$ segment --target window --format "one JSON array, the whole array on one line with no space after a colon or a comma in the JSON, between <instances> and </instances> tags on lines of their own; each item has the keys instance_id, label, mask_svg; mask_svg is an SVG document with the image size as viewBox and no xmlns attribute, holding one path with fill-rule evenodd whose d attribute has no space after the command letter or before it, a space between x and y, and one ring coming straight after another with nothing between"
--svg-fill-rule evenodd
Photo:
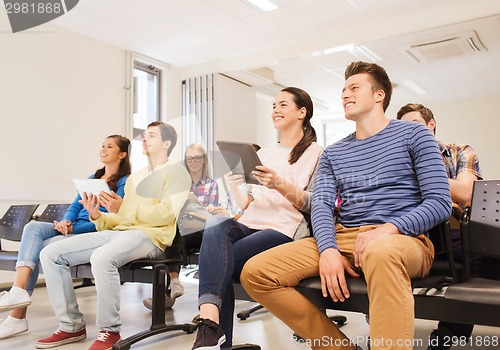
<instances>
[{"instance_id":1,"label":"window","mask_svg":"<svg viewBox=\"0 0 500 350\"><path fill-rule=\"evenodd\" d=\"M312 120L312 123L315 129L317 134L318 142L321 146L326 147L331 144L342 139L355 131L355 122L345 119L343 112L337 114L332 114L315 116Z\"/></svg>"},{"instance_id":2,"label":"window","mask_svg":"<svg viewBox=\"0 0 500 350\"><path fill-rule=\"evenodd\" d=\"M133 134L131 155L132 169L136 170L141 168L147 166L147 160L142 153L142 146L141 141L142 135L149 123L160 120L160 96L161 70L152 65L148 65L135 60L133 72L133 116L132 120Z\"/></svg>"}]
</instances>

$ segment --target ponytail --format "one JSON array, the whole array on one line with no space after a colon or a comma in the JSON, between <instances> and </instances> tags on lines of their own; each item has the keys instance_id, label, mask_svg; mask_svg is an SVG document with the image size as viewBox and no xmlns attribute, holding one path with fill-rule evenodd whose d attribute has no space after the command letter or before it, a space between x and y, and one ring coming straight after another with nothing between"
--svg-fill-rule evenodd
<instances>
[{"instance_id":1,"label":"ponytail","mask_svg":"<svg viewBox=\"0 0 500 350\"><path fill-rule=\"evenodd\" d=\"M312 126L310 121L313 115L313 104L312 100L307 92L301 89L294 87L286 87L280 91L288 92L294 96L294 101L298 108L306 108L306 115L303 122L303 136L299 142L295 146L292 150L290 154L289 160L289 164L295 164L302 155L313 142L317 141L317 138L315 130Z\"/></svg>"},{"instance_id":2,"label":"ponytail","mask_svg":"<svg viewBox=\"0 0 500 350\"><path fill-rule=\"evenodd\" d=\"M305 119L304 122L303 129L304 135L296 146L291 151L289 160L289 164L294 164L302 155L312 143L317 141L317 138L315 130L312 126L309 119Z\"/></svg>"}]
</instances>

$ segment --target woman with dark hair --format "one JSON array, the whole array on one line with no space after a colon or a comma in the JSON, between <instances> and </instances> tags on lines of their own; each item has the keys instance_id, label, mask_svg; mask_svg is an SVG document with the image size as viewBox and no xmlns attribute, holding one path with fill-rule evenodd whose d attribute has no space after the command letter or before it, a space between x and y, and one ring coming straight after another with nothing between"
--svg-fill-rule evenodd
<instances>
[{"instance_id":1,"label":"woman with dark hair","mask_svg":"<svg viewBox=\"0 0 500 350\"><path fill-rule=\"evenodd\" d=\"M309 95L299 88L289 87L284 89L276 95L273 105L272 119L274 126L280 133L279 143L269 147L263 147L257 152L263 165L256 168L252 173L260 185L247 184L245 188L242 175L227 175L229 188L238 204L244 211L238 221L223 216L212 216L207 220L199 256L199 296L200 320L197 337L193 349L225 349L232 348L232 335L234 303L233 279L238 279L244 264L251 257L275 246L308 236L307 219L310 209L310 201L317 162L322 151L322 147L315 143L316 135L310 121L313 115L313 104Z\"/></svg>"},{"instance_id":2,"label":"woman with dark hair","mask_svg":"<svg viewBox=\"0 0 500 350\"><path fill-rule=\"evenodd\" d=\"M12 310L10 314L0 325L0 340L28 330L28 325L26 317L27 306L31 304L31 298L39 273L39 262L40 252L51 238L96 231L96 227L89 219L89 213L80 202L81 198L79 194L66 212L63 219L54 223L36 222L28 223L24 228L17 260L15 281L9 292L0 292L0 312ZM112 193L101 192L100 197L101 205L100 210L104 212L117 212L121 204L124 193L124 186L127 178L131 171L129 155L130 142L128 138L118 135L111 135L106 138L100 150L100 159L104 166L88 177L106 180Z\"/></svg>"}]
</instances>

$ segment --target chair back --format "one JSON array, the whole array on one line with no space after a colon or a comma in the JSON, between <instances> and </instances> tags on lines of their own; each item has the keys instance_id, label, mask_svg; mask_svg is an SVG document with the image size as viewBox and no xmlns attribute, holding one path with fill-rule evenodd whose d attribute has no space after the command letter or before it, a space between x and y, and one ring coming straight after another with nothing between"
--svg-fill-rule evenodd
<instances>
[{"instance_id":1,"label":"chair back","mask_svg":"<svg viewBox=\"0 0 500 350\"><path fill-rule=\"evenodd\" d=\"M24 226L33 218L33 215L37 208L38 208L39 204L33 204L29 205L12 205L0 220L0 237L9 240L16 241L20 241L21 239Z\"/></svg>"},{"instance_id":2,"label":"chair back","mask_svg":"<svg viewBox=\"0 0 500 350\"><path fill-rule=\"evenodd\" d=\"M42 213L37 219L37 221L46 222L52 223L54 220L59 221L61 221L70 205L71 204L48 204Z\"/></svg>"},{"instance_id":3,"label":"chair back","mask_svg":"<svg viewBox=\"0 0 500 350\"><path fill-rule=\"evenodd\" d=\"M500 180L478 180L474 182L472 199L470 207L465 216L464 222L462 225L462 239L466 272L466 278L470 278L470 262L472 255L477 254L484 256L500 257Z\"/></svg>"},{"instance_id":4,"label":"chair back","mask_svg":"<svg viewBox=\"0 0 500 350\"><path fill-rule=\"evenodd\" d=\"M470 243L470 252L485 255L500 257L500 180L475 180L472 200L470 210L470 216L468 220L469 230L475 233L470 235L468 240Z\"/></svg>"}]
</instances>

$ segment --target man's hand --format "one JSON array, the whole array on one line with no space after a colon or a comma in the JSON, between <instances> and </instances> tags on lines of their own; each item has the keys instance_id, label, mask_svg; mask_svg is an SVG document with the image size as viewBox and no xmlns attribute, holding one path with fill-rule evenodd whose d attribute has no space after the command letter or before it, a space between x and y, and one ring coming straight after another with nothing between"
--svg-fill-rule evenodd
<instances>
[{"instance_id":1,"label":"man's hand","mask_svg":"<svg viewBox=\"0 0 500 350\"><path fill-rule=\"evenodd\" d=\"M60 221L54 221L54 229L59 232L65 236L72 233L72 223L68 220L64 220Z\"/></svg>"},{"instance_id":2,"label":"man's hand","mask_svg":"<svg viewBox=\"0 0 500 350\"><path fill-rule=\"evenodd\" d=\"M345 301L345 299L350 297L345 278L344 269L350 275L354 277L360 277L351 267L345 257L343 257L337 249L329 248L322 252L320 256L319 266L319 270L322 288L322 293L324 297L328 297L328 292L334 302Z\"/></svg>"},{"instance_id":3,"label":"man's hand","mask_svg":"<svg viewBox=\"0 0 500 350\"><path fill-rule=\"evenodd\" d=\"M89 213L90 219L95 220L96 220L101 216L101 212L99 210L99 202L97 198L94 194L90 193L88 194L84 191L82 198L82 199L78 202L82 204Z\"/></svg>"},{"instance_id":4,"label":"man's hand","mask_svg":"<svg viewBox=\"0 0 500 350\"><path fill-rule=\"evenodd\" d=\"M113 191L112 190L109 194L103 191L101 191L99 195L99 199L100 205L102 205L108 212L113 213L117 213L123 201L123 199Z\"/></svg>"},{"instance_id":5,"label":"man's hand","mask_svg":"<svg viewBox=\"0 0 500 350\"><path fill-rule=\"evenodd\" d=\"M399 234L398 228L389 222L374 229L366 231L359 232L356 239L354 248L353 252L355 264L355 266L361 268L362 266L361 262L361 258L365 250L369 243L382 237L391 234Z\"/></svg>"}]
</instances>

